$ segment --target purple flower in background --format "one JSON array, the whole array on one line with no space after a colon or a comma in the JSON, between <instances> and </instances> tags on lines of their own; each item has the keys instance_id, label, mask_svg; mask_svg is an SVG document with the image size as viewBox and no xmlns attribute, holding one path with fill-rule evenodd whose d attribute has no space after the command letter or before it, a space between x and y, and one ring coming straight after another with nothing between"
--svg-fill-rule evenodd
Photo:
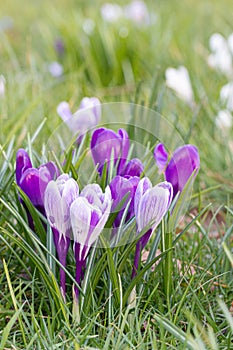
<instances>
[{"instance_id":1,"label":"purple flower in background","mask_svg":"<svg viewBox=\"0 0 233 350\"><path fill-rule=\"evenodd\" d=\"M111 213L117 210L118 209L119 212L115 219L114 223L114 227L119 227L124 211L128 204L130 204L129 205L126 218L126 222L130 220L134 215L134 197L136 189L140 180L140 178L136 176L131 177L127 176L123 177L118 175L114 177L109 186L110 186L113 201L111 209ZM117 208L121 202L124 198L125 199L120 208Z\"/></svg>"},{"instance_id":2,"label":"purple flower in background","mask_svg":"<svg viewBox=\"0 0 233 350\"><path fill-rule=\"evenodd\" d=\"M165 169L165 179L172 184L173 188L173 196L175 197L179 191L180 193L195 170L196 172L200 167L200 160L198 150L194 145L188 144L176 149L171 159ZM158 146L166 152L165 147L161 144L155 147L154 156L157 164L160 170L162 168L164 163L160 152L156 149Z\"/></svg>"},{"instance_id":3,"label":"purple flower in background","mask_svg":"<svg viewBox=\"0 0 233 350\"><path fill-rule=\"evenodd\" d=\"M80 195L72 204L70 208L71 225L72 227L74 242L74 251L76 262L76 280L79 285L80 283L82 275L82 270L85 265L85 261L90 248L99 236L104 227L110 213L112 198L109 186L107 186L104 194L98 184L90 184L85 186ZM75 293L77 299L80 291L75 286Z\"/></svg>"},{"instance_id":4,"label":"purple flower in background","mask_svg":"<svg viewBox=\"0 0 233 350\"><path fill-rule=\"evenodd\" d=\"M149 179L146 177L139 181L134 198L134 205L135 217L137 225L137 232L139 233L148 227L147 232L141 237L137 243L134 261L134 265L132 273L132 278L134 278L137 272L141 252L147 243L152 233L160 223L162 219L167 212L171 203L172 198L173 194L173 190L172 185L168 182L162 182L153 187Z\"/></svg>"},{"instance_id":5,"label":"purple flower in background","mask_svg":"<svg viewBox=\"0 0 233 350\"><path fill-rule=\"evenodd\" d=\"M68 174L63 174L58 177L56 181L50 181L47 187L45 192L44 203L46 215L53 232L53 237L59 260L62 265L66 268L66 260L70 242L71 231L70 208L73 201L78 197L79 193L79 188L77 184L74 179L70 178ZM60 280L61 292L65 300L66 288L66 281L65 272L61 266L60 269Z\"/></svg>"},{"instance_id":6,"label":"purple flower in background","mask_svg":"<svg viewBox=\"0 0 233 350\"><path fill-rule=\"evenodd\" d=\"M24 192L29 198L32 203L43 215L45 214L44 207L44 196L45 190L49 181L56 179L59 175L59 171L54 162L49 162L42 165L37 168L32 167L31 161L27 152L23 149L18 149L16 157L16 183ZM33 225L31 217L28 212L29 225L33 230Z\"/></svg>"},{"instance_id":7,"label":"purple flower in background","mask_svg":"<svg viewBox=\"0 0 233 350\"><path fill-rule=\"evenodd\" d=\"M65 50L64 43L62 39L61 38L57 38L54 43L54 46L55 50L59 56L62 56L64 54Z\"/></svg>"},{"instance_id":8,"label":"purple flower in background","mask_svg":"<svg viewBox=\"0 0 233 350\"><path fill-rule=\"evenodd\" d=\"M63 66L59 63L55 61L51 63L50 63L48 67L48 69L51 75L56 78L61 77L63 74Z\"/></svg>"},{"instance_id":9,"label":"purple flower in background","mask_svg":"<svg viewBox=\"0 0 233 350\"><path fill-rule=\"evenodd\" d=\"M125 166L128 154L129 148L129 138L127 132L123 129L119 129L117 134L112 129L100 128L95 130L92 136L91 145L91 149L92 155L95 165L99 164L98 165L98 170L101 175L102 173L103 167L106 162L108 169L111 161L112 159L115 166L117 164L117 174L121 174Z\"/></svg>"},{"instance_id":10,"label":"purple flower in background","mask_svg":"<svg viewBox=\"0 0 233 350\"><path fill-rule=\"evenodd\" d=\"M154 152L154 157L156 161L156 163L159 169L160 173L162 173L167 163L168 159L168 154L166 150L164 145L161 143L160 143L155 147Z\"/></svg>"},{"instance_id":11,"label":"purple flower in background","mask_svg":"<svg viewBox=\"0 0 233 350\"><path fill-rule=\"evenodd\" d=\"M84 97L81 101L79 108L73 115L71 111L68 103L64 101L59 104L57 108L57 112L62 119L67 125L74 134L79 133L80 136L90 129L96 126L100 122L101 114L101 104L98 98L94 97L90 98Z\"/></svg>"}]
</instances>

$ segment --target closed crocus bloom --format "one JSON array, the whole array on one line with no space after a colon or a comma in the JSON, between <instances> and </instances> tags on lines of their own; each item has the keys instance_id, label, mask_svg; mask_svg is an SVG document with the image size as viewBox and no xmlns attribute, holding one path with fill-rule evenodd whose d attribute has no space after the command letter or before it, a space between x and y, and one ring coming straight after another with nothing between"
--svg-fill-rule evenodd
<instances>
[{"instance_id":1,"label":"closed crocus bloom","mask_svg":"<svg viewBox=\"0 0 233 350\"><path fill-rule=\"evenodd\" d=\"M64 101L59 104L57 108L57 112L62 119L73 133L78 133L81 135L90 129L96 126L100 122L101 116L101 104L98 98L94 97L90 98L85 96L81 101L79 108L74 114L71 111L68 103Z\"/></svg>"},{"instance_id":2,"label":"closed crocus bloom","mask_svg":"<svg viewBox=\"0 0 233 350\"><path fill-rule=\"evenodd\" d=\"M82 191L79 196L72 204L70 208L71 223L72 227L74 242L74 250L76 262L76 280L79 285L80 283L82 274L82 270L85 265L85 261L90 248L99 236L107 221L110 211L112 198L109 186L107 186L104 193L98 184L88 184ZM76 298L78 298L79 291L77 287L75 287Z\"/></svg>"},{"instance_id":3,"label":"closed crocus bloom","mask_svg":"<svg viewBox=\"0 0 233 350\"><path fill-rule=\"evenodd\" d=\"M44 196L45 190L50 180L56 179L59 175L59 171L54 162L49 162L42 165L37 168L32 167L31 161L27 153L24 149L19 149L16 156L16 180L17 184L24 192L29 198L34 206L44 215Z\"/></svg>"},{"instance_id":4,"label":"closed crocus bloom","mask_svg":"<svg viewBox=\"0 0 233 350\"><path fill-rule=\"evenodd\" d=\"M160 143L155 147L154 152L154 157L157 165L159 169L160 173L162 173L165 168L166 165L168 160L168 154L165 148L164 144Z\"/></svg>"},{"instance_id":5,"label":"closed crocus bloom","mask_svg":"<svg viewBox=\"0 0 233 350\"><path fill-rule=\"evenodd\" d=\"M233 112L233 82L229 82L221 88L220 95L220 99L222 104L224 104L229 111Z\"/></svg>"},{"instance_id":6,"label":"closed crocus bloom","mask_svg":"<svg viewBox=\"0 0 233 350\"><path fill-rule=\"evenodd\" d=\"M136 176L131 177L127 176L123 177L118 175L114 177L109 186L110 186L113 201L112 205L111 212L114 212L117 208L123 199L125 199L120 208L118 208L119 212L114 222L114 226L117 227L119 226L123 215L124 211L130 201L126 218L126 222L131 219L134 215L134 197L136 189L140 180L140 178Z\"/></svg>"},{"instance_id":7,"label":"closed crocus bloom","mask_svg":"<svg viewBox=\"0 0 233 350\"><path fill-rule=\"evenodd\" d=\"M58 177L56 181L50 181L46 189L45 194L44 202L46 215L53 232L54 243L55 245L60 263L65 267L66 265L66 259L70 243L71 228L70 211L70 207L73 201L78 197L79 193L79 188L77 184L74 179L70 178L68 174L63 174ZM64 268L60 268L60 279L61 291L64 298L65 298L66 287L65 282L65 273L63 269Z\"/></svg>"},{"instance_id":8,"label":"closed crocus bloom","mask_svg":"<svg viewBox=\"0 0 233 350\"><path fill-rule=\"evenodd\" d=\"M141 252L147 243L152 233L160 223L162 219L167 212L171 203L172 198L173 194L173 190L172 186L169 182L165 181L160 183L153 187L149 179L145 177L140 181L136 190L134 201L134 205L135 217L137 225L137 232L139 233L148 227L147 232L141 237L137 243L135 257L134 262L134 266L132 274L132 278L135 277L138 267Z\"/></svg>"},{"instance_id":9,"label":"closed crocus bloom","mask_svg":"<svg viewBox=\"0 0 233 350\"><path fill-rule=\"evenodd\" d=\"M197 171L200 167L200 160L198 150L194 145L188 144L176 149L171 159L166 168L165 173L165 179L172 184L173 188L173 196L175 197L178 192L181 192L194 171Z\"/></svg>"},{"instance_id":10,"label":"closed crocus bloom","mask_svg":"<svg viewBox=\"0 0 233 350\"><path fill-rule=\"evenodd\" d=\"M98 165L98 170L101 175L102 173L103 167L106 162L108 168L113 156L114 165L118 164L117 169L117 174L121 174L125 166L129 150L129 140L127 132L123 129L119 129L117 134L112 129L100 128L95 130L92 136L91 145L91 149L92 155L95 165L99 164Z\"/></svg>"},{"instance_id":11,"label":"closed crocus bloom","mask_svg":"<svg viewBox=\"0 0 233 350\"><path fill-rule=\"evenodd\" d=\"M134 158L128 162L122 171L119 175L126 176L135 176L140 177L144 169L144 167L141 161L137 158Z\"/></svg>"}]
</instances>

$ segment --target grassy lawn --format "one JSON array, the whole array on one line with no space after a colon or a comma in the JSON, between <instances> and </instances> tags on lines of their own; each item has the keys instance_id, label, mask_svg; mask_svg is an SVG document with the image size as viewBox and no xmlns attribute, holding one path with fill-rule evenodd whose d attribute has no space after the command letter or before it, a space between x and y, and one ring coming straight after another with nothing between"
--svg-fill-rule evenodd
<instances>
[{"instance_id":1,"label":"grassy lawn","mask_svg":"<svg viewBox=\"0 0 233 350\"><path fill-rule=\"evenodd\" d=\"M0 349L126 349L233 349L233 219L233 126L220 128L216 122L218 112L227 108L220 96L221 88L233 80L233 72L226 74L210 66L207 61L210 54L209 39L213 33L221 33L226 39L233 31L232 17L233 9L232 0L171 0L146 1L150 21L139 23L123 16L112 22L106 20L100 15L104 1L59 0L55 1L11 0L0 2L0 75L4 76L4 92L0 94L0 343ZM121 127L129 116L129 104L144 106L145 110L135 106L131 121L134 126L137 121L141 128L137 133L128 125L127 130L133 141L140 143L144 148L138 152L143 157L145 166L151 164L144 154L160 140L167 145L170 157L173 151L176 137L184 144L192 144L198 147L201 165L195 181L188 209L182 209L182 199L176 203L183 215L177 224L168 214L162 221L145 247L136 279L131 277L136 241L111 249L103 242L104 249L90 249L79 299L79 315L74 310L72 291L75 273L75 261L71 246L68 254L66 267L67 283L66 302L62 297L59 288L59 263L51 237L52 233L45 219L20 192L26 206L20 202L15 177L16 152L20 148L26 149L35 167L53 159L62 172L67 172L77 181L81 189L90 181L89 176L103 186L107 180L100 180L90 160L90 135L68 150L65 162L56 139L58 133L69 144L70 140L57 112L57 107L61 101L67 101L72 112L76 111L84 96L96 96L103 103L102 116L104 123ZM189 73L192 92L192 101L187 102L165 83L167 67L185 66ZM59 77L50 73L52 62L58 62L64 71ZM171 227L171 243L165 253L162 242ZM26 205L34 220L34 230L27 222ZM152 185L164 180L162 175L152 175ZM171 277L172 288L167 293L166 282ZM64 45L60 52L55 48L59 40ZM126 2L118 1L119 7L126 8ZM131 220L132 227L136 231L135 220ZM117 102L126 103L121 109ZM78 149L72 162L74 149ZM156 119L161 121L159 129ZM145 115L151 115L148 122ZM137 156L137 149L131 152ZM109 110L109 103L114 103Z\"/></svg>"}]
</instances>

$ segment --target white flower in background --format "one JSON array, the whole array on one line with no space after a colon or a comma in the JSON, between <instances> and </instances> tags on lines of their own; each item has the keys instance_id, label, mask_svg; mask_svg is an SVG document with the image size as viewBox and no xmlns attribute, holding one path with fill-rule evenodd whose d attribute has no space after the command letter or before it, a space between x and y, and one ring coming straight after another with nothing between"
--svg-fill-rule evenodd
<instances>
[{"instance_id":1,"label":"white flower in background","mask_svg":"<svg viewBox=\"0 0 233 350\"><path fill-rule=\"evenodd\" d=\"M50 64L49 63L48 69L49 71L52 76L57 78L58 77L62 76L63 72L63 66L59 63L55 61Z\"/></svg>"},{"instance_id":2,"label":"white flower in background","mask_svg":"<svg viewBox=\"0 0 233 350\"><path fill-rule=\"evenodd\" d=\"M0 75L0 97L5 95L5 87L6 81L4 76L2 75Z\"/></svg>"},{"instance_id":3,"label":"white flower in background","mask_svg":"<svg viewBox=\"0 0 233 350\"><path fill-rule=\"evenodd\" d=\"M227 40L228 41L228 45L232 55L233 55L233 33L231 34L230 34Z\"/></svg>"},{"instance_id":4,"label":"white flower in background","mask_svg":"<svg viewBox=\"0 0 233 350\"><path fill-rule=\"evenodd\" d=\"M230 111L233 111L233 81L223 86L220 92L220 99L222 104L225 104L226 108Z\"/></svg>"},{"instance_id":5,"label":"white flower in background","mask_svg":"<svg viewBox=\"0 0 233 350\"><path fill-rule=\"evenodd\" d=\"M174 90L181 99L190 104L194 103L194 99L193 92L189 75L188 70L183 66L181 66L176 69L174 68L167 68L165 73L166 81L166 85L170 88Z\"/></svg>"},{"instance_id":6,"label":"white flower in background","mask_svg":"<svg viewBox=\"0 0 233 350\"><path fill-rule=\"evenodd\" d=\"M150 17L148 9L146 4L145 3L145 2L138 0L134 0L129 4L124 7L124 11L125 17L138 24L150 24Z\"/></svg>"},{"instance_id":7,"label":"white flower in background","mask_svg":"<svg viewBox=\"0 0 233 350\"><path fill-rule=\"evenodd\" d=\"M231 128L233 124L233 118L231 114L228 110L220 110L218 113L217 118L216 116L215 122L216 126L223 131L225 131Z\"/></svg>"},{"instance_id":8,"label":"white flower in background","mask_svg":"<svg viewBox=\"0 0 233 350\"><path fill-rule=\"evenodd\" d=\"M106 3L102 5L101 10L101 15L104 20L112 23L117 21L121 18L123 17L123 11L122 7L117 4L113 3Z\"/></svg>"},{"instance_id":9,"label":"white flower in background","mask_svg":"<svg viewBox=\"0 0 233 350\"><path fill-rule=\"evenodd\" d=\"M93 32L95 28L95 22L90 18L86 18L83 23L82 27L84 32L88 35L91 35Z\"/></svg>"},{"instance_id":10,"label":"white flower in background","mask_svg":"<svg viewBox=\"0 0 233 350\"><path fill-rule=\"evenodd\" d=\"M227 75L231 75L233 71L232 61L232 57L229 45L229 41L226 40L221 34L217 33L215 33L210 37L209 41L209 45L210 49L212 52L208 57L207 61L210 67L211 67L218 70Z\"/></svg>"}]
</instances>

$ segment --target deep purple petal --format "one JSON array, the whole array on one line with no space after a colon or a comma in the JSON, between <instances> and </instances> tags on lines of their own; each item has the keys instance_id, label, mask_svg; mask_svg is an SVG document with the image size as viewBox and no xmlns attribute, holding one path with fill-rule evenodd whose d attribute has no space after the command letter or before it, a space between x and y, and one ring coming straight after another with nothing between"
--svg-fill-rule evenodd
<instances>
[{"instance_id":1,"label":"deep purple petal","mask_svg":"<svg viewBox=\"0 0 233 350\"><path fill-rule=\"evenodd\" d=\"M160 143L155 147L154 152L154 156L155 160L160 172L163 172L164 169L168 160L168 154L165 148L164 144Z\"/></svg>"},{"instance_id":2,"label":"deep purple petal","mask_svg":"<svg viewBox=\"0 0 233 350\"><path fill-rule=\"evenodd\" d=\"M129 138L127 133L125 129L119 129L118 132L119 137L120 135L121 143L121 150L119 156L118 154L118 158L120 155L120 159L117 171L117 174L120 174L123 170L125 166L127 160L130 144Z\"/></svg>"},{"instance_id":3,"label":"deep purple petal","mask_svg":"<svg viewBox=\"0 0 233 350\"><path fill-rule=\"evenodd\" d=\"M182 191L185 185L194 171L200 169L200 160L198 150L195 146L189 144L178 148L174 153L165 171L165 176L166 180L172 184L173 188L173 196L175 197L178 191Z\"/></svg>"},{"instance_id":4,"label":"deep purple petal","mask_svg":"<svg viewBox=\"0 0 233 350\"><path fill-rule=\"evenodd\" d=\"M29 168L33 168L32 167L31 161L27 152L23 149L19 149L17 152L16 157L16 179L17 185L19 185L21 177L24 171L25 171Z\"/></svg>"},{"instance_id":5,"label":"deep purple petal","mask_svg":"<svg viewBox=\"0 0 233 350\"><path fill-rule=\"evenodd\" d=\"M124 176L128 175L131 176L135 176L140 177L144 169L144 167L142 163L138 158L133 158L135 159L130 160L125 167L120 175Z\"/></svg>"},{"instance_id":6,"label":"deep purple petal","mask_svg":"<svg viewBox=\"0 0 233 350\"><path fill-rule=\"evenodd\" d=\"M43 206L43 197L42 188L40 185L40 181L39 170L34 168L30 168L25 171L21 177L19 184L20 187L25 193L29 198L31 200L32 204L36 206L39 205Z\"/></svg>"}]
</instances>

